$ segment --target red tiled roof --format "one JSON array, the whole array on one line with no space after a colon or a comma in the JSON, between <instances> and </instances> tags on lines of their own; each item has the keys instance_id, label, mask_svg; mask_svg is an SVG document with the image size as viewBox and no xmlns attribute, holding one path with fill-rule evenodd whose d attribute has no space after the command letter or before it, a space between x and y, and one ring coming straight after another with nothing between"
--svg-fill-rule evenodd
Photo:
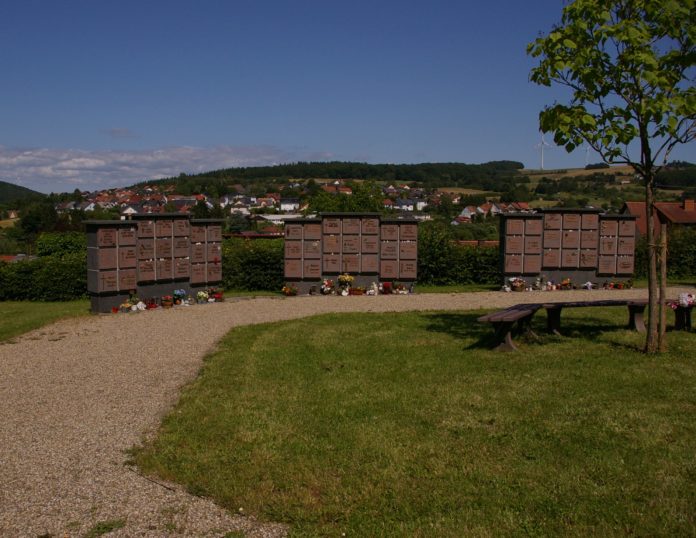
<instances>
[{"instance_id":1,"label":"red tiled roof","mask_svg":"<svg viewBox=\"0 0 696 538\"><path fill-rule=\"evenodd\" d=\"M659 228L660 216L667 222L673 224L696 224L696 211L692 201L687 200L684 202L655 202L656 211L654 217L655 230ZM636 222L636 227L641 235L647 235L647 215L645 202L628 201L625 202L621 212L625 214L627 213L637 217Z\"/></svg>"}]
</instances>

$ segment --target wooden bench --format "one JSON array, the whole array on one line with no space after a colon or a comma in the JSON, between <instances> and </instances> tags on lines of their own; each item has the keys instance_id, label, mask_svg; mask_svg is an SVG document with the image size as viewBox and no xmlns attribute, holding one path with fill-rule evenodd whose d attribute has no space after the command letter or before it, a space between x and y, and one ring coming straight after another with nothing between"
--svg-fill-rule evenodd
<instances>
[{"instance_id":1,"label":"wooden bench","mask_svg":"<svg viewBox=\"0 0 696 538\"><path fill-rule=\"evenodd\" d=\"M479 317L477 321L491 323L494 328L496 345L494 349L498 351L515 351L518 349L513 340L513 328L517 322L517 326L515 332L517 334L524 332L534 335L531 329L531 321L534 315L542 306L541 304L519 304L508 308Z\"/></svg>"},{"instance_id":2,"label":"wooden bench","mask_svg":"<svg viewBox=\"0 0 696 538\"><path fill-rule=\"evenodd\" d=\"M629 316L627 328L641 332L645 332L644 312L648 302L647 300L639 299L633 300L606 300L584 301L573 301L546 303L542 305L545 309L547 313L547 332L559 335L561 324L561 311L565 308L599 307L622 306L627 306Z\"/></svg>"}]
</instances>

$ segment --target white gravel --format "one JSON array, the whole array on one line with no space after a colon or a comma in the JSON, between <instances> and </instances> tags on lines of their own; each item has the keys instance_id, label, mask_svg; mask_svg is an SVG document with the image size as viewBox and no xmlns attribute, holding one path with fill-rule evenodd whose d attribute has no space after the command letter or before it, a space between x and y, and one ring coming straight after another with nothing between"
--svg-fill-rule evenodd
<instances>
[{"instance_id":1,"label":"white gravel","mask_svg":"<svg viewBox=\"0 0 696 538\"><path fill-rule=\"evenodd\" d=\"M461 310L504 307L523 302L647 297L646 290L508 293L422 294L408 296L259 298L133 314L103 315L62 321L26 334L0 346L0 536L82 536L99 522L122 521L125 525L108 536L222 536L230 530L242 530L246 536L284 536L286 529L281 525L260 523L251 517L230 514L208 500L192 496L173 484L159 484L126 465L126 451L156 429L162 417L174 405L181 386L195 378L203 358L225 334L236 326L296 318L322 313L355 311L378 312L418 310ZM670 297L684 290L670 289Z\"/></svg>"}]
</instances>

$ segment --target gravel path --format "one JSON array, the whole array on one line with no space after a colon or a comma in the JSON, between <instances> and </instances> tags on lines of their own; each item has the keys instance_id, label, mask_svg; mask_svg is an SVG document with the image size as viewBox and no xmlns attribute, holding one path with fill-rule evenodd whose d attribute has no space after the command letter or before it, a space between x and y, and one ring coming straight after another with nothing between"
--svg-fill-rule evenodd
<instances>
[{"instance_id":1,"label":"gravel path","mask_svg":"<svg viewBox=\"0 0 696 538\"><path fill-rule=\"evenodd\" d=\"M406 296L259 298L125 315L104 315L58 322L0 345L0 536L83 536L99 522L121 522L125 525L108 536L222 536L230 530L242 530L246 536L285 536L284 526L260 523L249 517L229 514L208 500L189 495L178 486L153 482L125 464L127 449L139 443L144 436L155 431L161 419L175 402L181 386L194 378L206 353L233 327L303 317L321 313L358 311L459 310L506 307L516 303L561 300L646 297L646 290L614 290L610 292L594 291L513 293L427 294ZM676 296L682 289L670 289L670 296Z\"/></svg>"}]
</instances>

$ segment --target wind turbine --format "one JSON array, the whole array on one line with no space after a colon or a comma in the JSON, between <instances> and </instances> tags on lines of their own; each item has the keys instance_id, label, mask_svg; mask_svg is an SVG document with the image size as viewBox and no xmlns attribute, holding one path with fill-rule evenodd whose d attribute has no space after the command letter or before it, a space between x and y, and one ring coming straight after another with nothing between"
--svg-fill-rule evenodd
<instances>
[{"instance_id":1,"label":"wind turbine","mask_svg":"<svg viewBox=\"0 0 696 538\"><path fill-rule=\"evenodd\" d=\"M585 167L587 167L589 163L589 153L591 148L590 148L589 144L586 144L585 149L586 154L585 157Z\"/></svg>"},{"instance_id":2,"label":"wind turbine","mask_svg":"<svg viewBox=\"0 0 696 538\"><path fill-rule=\"evenodd\" d=\"M541 134L541 139L540 143L534 146L535 148L540 150L541 161L541 165L540 169L544 171L544 148L546 147L550 147L550 144L549 144L545 141L543 131Z\"/></svg>"}]
</instances>

